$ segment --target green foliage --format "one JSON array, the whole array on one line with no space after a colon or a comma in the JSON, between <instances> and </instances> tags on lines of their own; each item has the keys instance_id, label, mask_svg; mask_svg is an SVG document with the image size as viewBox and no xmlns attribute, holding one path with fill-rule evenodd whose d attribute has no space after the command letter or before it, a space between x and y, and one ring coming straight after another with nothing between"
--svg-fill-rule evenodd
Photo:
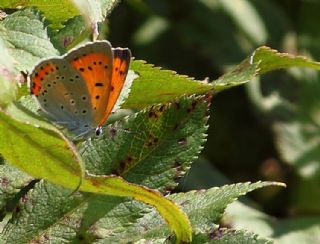
<instances>
[{"instance_id":1,"label":"green foliage","mask_svg":"<svg viewBox=\"0 0 320 244\"><path fill-rule=\"evenodd\" d=\"M170 64L164 70L140 60L132 60L129 77L132 86L124 89L130 95L124 101L120 99L117 107L134 110L128 116L106 126L102 136L75 142L48 121L28 94L26 84L17 86L21 71L30 72L35 64L42 59L61 54L96 35L97 22L103 22L119 1L114 0L66 1L3 1L0 6L9 15L0 20L0 153L0 198L1 216L5 217L2 223L1 241L8 243L41 242L83 242L87 243L126 242L134 241L169 242L192 241L198 243L270 243L269 237L279 242L296 240L314 242L319 231L318 217L293 218L277 222L271 229L272 218L256 210L237 208L235 212L228 210L229 220L221 220L228 205L247 193L262 187L284 185L274 182L242 183L183 193L177 193L164 197L161 193L170 193L178 184L177 180L186 174L204 146L207 135L209 111L212 95L235 86L239 86L273 70L296 67L319 69L318 63L304 57L285 54L264 46L256 48L257 44L264 44L270 34L262 13L274 12L274 21L282 22L282 15L273 4L241 0L237 9L227 0L211 1L203 0L193 3L186 1L184 5L166 2L154 3L160 10L155 14L148 3L136 1L126 3L146 22L129 37L137 51L134 55L139 58L139 45L148 53L154 49L155 63L162 64L167 54L172 63L178 58L195 63L179 68L185 73L198 65L205 70L217 69L215 65L238 64L210 83L208 78L196 80L169 70ZM303 203L311 194L316 195L319 188L318 145L318 107L315 98L319 89L316 82L305 81L298 85L301 92L298 99L293 99L289 91L277 96L264 97L258 83L250 82L249 93L258 110L272 120L277 140L277 147L283 159L292 165L301 180L294 204L297 209L306 209L311 212L318 212L319 200ZM110 32L116 35L120 28L123 16L115 14L117 27L114 31L111 23ZM175 21L170 18L175 11L191 14ZM301 80L302 74L293 69L291 75ZM215 175L209 175L202 181L217 180ZM222 140L220 151L229 151ZM250 221L244 221L243 216L251 216ZM231 62L227 61L230 55L236 55ZM308 72L305 77L312 78L313 72ZM286 27L279 23L279 30ZM217 147L210 147L215 154ZM244 55L249 57L240 62ZM202 74L193 77L201 77L208 74ZM235 29L238 36L232 34ZM179 43L178 48L172 43Z\"/></svg>"}]
</instances>

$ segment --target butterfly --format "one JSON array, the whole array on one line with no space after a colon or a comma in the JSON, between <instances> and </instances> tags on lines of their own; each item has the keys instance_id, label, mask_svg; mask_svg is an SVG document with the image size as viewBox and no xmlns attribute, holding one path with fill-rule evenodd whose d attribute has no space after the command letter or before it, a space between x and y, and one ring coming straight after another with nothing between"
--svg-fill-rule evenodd
<instances>
[{"instance_id":1,"label":"butterfly","mask_svg":"<svg viewBox=\"0 0 320 244\"><path fill-rule=\"evenodd\" d=\"M96 135L101 134L101 127L110 115L124 85L126 79L131 58L131 51L127 48L112 48L111 44L107 41L95 41L74 49L62 56L46 59L37 64L30 75L30 93L35 96L39 103L41 108L49 117L53 122L66 128L78 137L86 135L95 130Z\"/></svg>"}]
</instances>

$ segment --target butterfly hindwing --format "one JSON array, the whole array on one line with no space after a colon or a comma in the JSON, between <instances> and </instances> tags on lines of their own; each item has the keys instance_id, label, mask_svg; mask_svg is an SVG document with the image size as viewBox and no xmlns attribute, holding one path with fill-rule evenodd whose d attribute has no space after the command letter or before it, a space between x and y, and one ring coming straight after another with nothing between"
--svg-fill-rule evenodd
<instances>
[{"instance_id":1,"label":"butterfly hindwing","mask_svg":"<svg viewBox=\"0 0 320 244\"><path fill-rule=\"evenodd\" d=\"M82 101L78 94L87 94L88 92L86 86L84 86L85 82L78 72L71 67L64 59L56 58L55 58L41 62L37 65L31 75L31 93L36 96L43 110L58 124L60 124L68 128L69 130L81 133L89 128L91 125L90 119L92 116L90 109L91 103Z\"/></svg>"}]
</instances>

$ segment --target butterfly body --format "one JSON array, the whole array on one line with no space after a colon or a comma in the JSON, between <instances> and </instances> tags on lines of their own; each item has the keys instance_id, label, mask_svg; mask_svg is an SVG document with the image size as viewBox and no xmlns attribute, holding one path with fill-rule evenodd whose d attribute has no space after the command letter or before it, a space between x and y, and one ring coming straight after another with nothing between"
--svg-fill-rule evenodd
<instances>
[{"instance_id":1,"label":"butterfly body","mask_svg":"<svg viewBox=\"0 0 320 244\"><path fill-rule=\"evenodd\" d=\"M113 49L108 41L96 41L72 50L63 56L45 60L36 65L30 76L30 86L31 92L37 99L41 107L55 123L59 124L67 128L74 134L78 136L84 135L95 129L100 127L106 121L112 110L116 102L123 87L126 78L131 57L130 49L117 48Z\"/></svg>"}]
</instances>

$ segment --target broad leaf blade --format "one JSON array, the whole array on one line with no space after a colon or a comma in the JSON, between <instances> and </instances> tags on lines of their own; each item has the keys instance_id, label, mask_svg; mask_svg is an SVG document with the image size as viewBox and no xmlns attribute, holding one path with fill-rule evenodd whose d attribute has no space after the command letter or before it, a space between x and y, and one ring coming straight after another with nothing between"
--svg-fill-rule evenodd
<instances>
[{"instance_id":1,"label":"broad leaf blade","mask_svg":"<svg viewBox=\"0 0 320 244\"><path fill-rule=\"evenodd\" d=\"M10 15L0 22L0 37L3 41L3 44L15 61L14 69L18 72L27 70L30 71L35 63L39 61L41 58L58 55L57 50L53 46L50 41L47 34L47 30L43 22L43 18L40 16L39 12L33 9L23 9L25 10L18 11Z\"/></svg>"},{"instance_id":2,"label":"broad leaf blade","mask_svg":"<svg viewBox=\"0 0 320 244\"><path fill-rule=\"evenodd\" d=\"M252 79L257 76L274 70L288 68L293 67L310 68L320 70L320 63L311 60L305 57L300 56L296 56L285 53L281 53L268 47L262 46L254 51L254 53L240 64L233 69L232 70L213 82L214 89L216 92L246 83Z\"/></svg>"},{"instance_id":3,"label":"broad leaf blade","mask_svg":"<svg viewBox=\"0 0 320 244\"><path fill-rule=\"evenodd\" d=\"M37 127L18 122L2 112L0 112L0 132L1 136L0 145L0 154L2 154L4 158L31 175L37 178L44 178L70 187L76 189L79 183L79 178L82 174L79 165L80 160L77 156L73 147L72 144L63 139L62 135L52 130Z\"/></svg>"},{"instance_id":4,"label":"broad leaf blade","mask_svg":"<svg viewBox=\"0 0 320 244\"><path fill-rule=\"evenodd\" d=\"M200 234L196 235L192 243L200 243L221 244L229 243L246 244L271 244L274 242L271 240L260 237L256 234L247 232L248 231L242 230L235 230L223 228L215 230L205 234Z\"/></svg>"},{"instance_id":5,"label":"broad leaf blade","mask_svg":"<svg viewBox=\"0 0 320 244\"><path fill-rule=\"evenodd\" d=\"M218 226L218 223L222 216L227 205L235 201L239 197L253 190L268 186L283 186L283 184L274 182L258 182L254 183L242 183L224 186L219 188L217 187L201 191L192 191L185 193L172 194L169 198L180 204L190 219L193 229L193 234L204 233L209 234L212 230L216 230ZM122 230L124 231L112 237L109 236L100 242L102 243L107 240L111 242L128 241L136 241L140 239L144 239L148 240L166 238L168 235L168 229L164 222L157 215L154 211L145 215L134 224ZM97 227L103 228L103 226L96 226L96 231L98 232L101 230Z\"/></svg>"},{"instance_id":6,"label":"broad leaf blade","mask_svg":"<svg viewBox=\"0 0 320 244\"><path fill-rule=\"evenodd\" d=\"M46 18L51 24L50 26L54 29L58 29L62 27L64 22L73 17L80 14L80 12L76 6L75 7L71 0L60 1L62 0L50 0L50 4L48 4L48 1L38 0L3 0L0 4L0 8L8 8L35 7L39 9L43 13Z\"/></svg>"},{"instance_id":7,"label":"broad leaf blade","mask_svg":"<svg viewBox=\"0 0 320 244\"><path fill-rule=\"evenodd\" d=\"M173 100L183 95L202 94L212 90L212 86L206 82L196 81L186 76L178 75L175 72L158 68L139 60L134 60L131 64L130 68L139 76L133 84L129 97L123 105L123 108L136 108L138 109L160 103L165 103Z\"/></svg>"},{"instance_id":8,"label":"broad leaf blade","mask_svg":"<svg viewBox=\"0 0 320 244\"><path fill-rule=\"evenodd\" d=\"M129 117L126 121L117 123L105 129L105 135L87 142L81 146L80 151L89 171L96 174L109 174L115 172L131 182L142 184L151 188L155 188L164 191L172 190L176 186L175 179L181 177L189 168L192 162L200 152L206 139L206 135L208 114L208 107L210 103L211 96L192 96L188 98L185 97L170 104L155 106L149 110L142 111L133 116Z\"/></svg>"},{"instance_id":9,"label":"broad leaf blade","mask_svg":"<svg viewBox=\"0 0 320 244\"><path fill-rule=\"evenodd\" d=\"M6 163L2 164L0 164L0 209L2 210L9 200L10 200L15 197L15 196L19 191L33 180L34 178L21 171L14 167Z\"/></svg>"},{"instance_id":10,"label":"broad leaf blade","mask_svg":"<svg viewBox=\"0 0 320 244\"><path fill-rule=\"evenodd\" d=\"M103 194L121 196L130 196L138 200L149 204L157 208L157 209L168 222L171 228L176 232L178 240L190 240L191 236L191 232L190 225L187 218L179 209L179 208L170 201L162 197L157 193L139 186L125 182L121 178L112 176L107 177L101 176L102 177L88 176L81 182L83 182L80 188L81 190ZM61 169L61 162L58 169L55 164L51 167L47 165L51 170L45 170L39 174L38 171L36 177L44 177L52 181L70 188L75 189L76 186L71 184L76 182L77 174L66 167ZM188 108L190 114L194 109L196 112L199 101L193 104L189 98L189 104L185 109L184 113L188 113ZM24 133L24 126L28 126L28 130L44 130L27 125L20 126L18 134ZM204 106L198 106L204 111L197 116L203 117L206 113L207 107L205 103ZM5 158L13 152L10 151L5 151ZM27 171L34 175L33 169L23 168L32 171ZM31 133L28 131L27 135L36 135L36 132ZM16 163L14 158L9 160ZM57 148L51 145L49 148ZM15 130L19 127L15 126ZM175 143L179 144L179 140ZM42 145L46 145L43 141ZM22 165L22 167L26 167L26 165ZM5 128L9 133L11 132ZM21 162L17 163L21 165ZM41 167L41 163L40 165L37 167ZM30 161L31 159L25 161Z\"/></svg>"}]
</instances>

